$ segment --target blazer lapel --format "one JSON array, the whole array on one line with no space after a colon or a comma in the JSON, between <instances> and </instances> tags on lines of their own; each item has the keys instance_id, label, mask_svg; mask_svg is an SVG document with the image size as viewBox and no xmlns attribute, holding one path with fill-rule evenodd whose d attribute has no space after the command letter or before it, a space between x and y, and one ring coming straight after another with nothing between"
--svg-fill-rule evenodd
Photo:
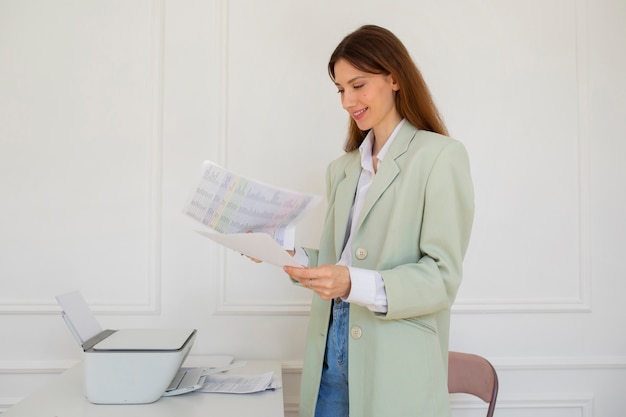
<instances>
[{"instance_id":1,"label":"blazer lapel","mask_svg":"<svg viewBox=\"0 0 626 417\"><path fill-rule=\"evenodd\" d=\"M362 224L375 204L401 171L400 167L397 163L396 159L407 151L409 145L417 132L417 129L406 121L398 133L384 159L378 171L375 176L365 201L358 220L357 229L361 227Z\"/></svg>"},{"instance_id":2,"label":"blazer lapel","mask_svg":"<svg viewBox=\"0 0 626 417\"><path fill-rule=\"evenodd\" d=\"M361 171L361 163L359 153L356 153L355 156L345 168L345 177L339 183L336 190L335 199L334 217L335 221L334 229L335 233L334 239L335 245L336 259L339 259L347 238L347 234L348 222L356 191Z\"/></svg>"}]
</instances>

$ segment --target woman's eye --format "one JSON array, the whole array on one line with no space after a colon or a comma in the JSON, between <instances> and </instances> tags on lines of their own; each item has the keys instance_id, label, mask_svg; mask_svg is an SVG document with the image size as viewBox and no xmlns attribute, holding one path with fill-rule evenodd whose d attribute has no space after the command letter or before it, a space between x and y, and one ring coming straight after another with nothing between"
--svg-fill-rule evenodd
<instances>
[{"instance_id":1,"label":"woman's eye","mask_svg":"<svg viewBox=\"0 0 626 417\"><path fill-rule=\"evenodd\" d=\"M354 89L358 89L364 86L364 84L357 84L359 85L354 85L353 87Z\"/></svg>"},{"instance_id":2,"label":"woman's eye","mask_svg":"<svg viewBox=\"0 0 626 417\"><path fill-rule=\"evenodd\" d=\"M338 90L337 93L339 94L343 94L344 90Z\"/></svg>"}]
</instances>

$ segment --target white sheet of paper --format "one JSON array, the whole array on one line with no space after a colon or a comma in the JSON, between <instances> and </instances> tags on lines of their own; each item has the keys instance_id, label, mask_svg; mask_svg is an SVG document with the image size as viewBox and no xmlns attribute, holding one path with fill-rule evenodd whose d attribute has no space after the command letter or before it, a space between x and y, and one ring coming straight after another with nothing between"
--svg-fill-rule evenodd
<instances>
[{"instance_id":1,"label":"white sheet of paper","mask_svg":"<svg viewBox=\"0 0 626 417\"><path fill-rule=\"evenodd\" d=\"M303 267L293 259L272 237L265 233L232 233L226 234L222 233L201 231L197 230L198 233L220 244L240 253L280 267L285 265Z\"/></svg>"},{"instance_id":2,"label":"white sheet of paper","mask_svg":"<svg viewBox=\"0 0 626 417\"><path fill-rule=\"evenodd\" d=\"M69 321L68 325L72 333L77 339L78 343L81 344L103 331L95 316L79 291L72 292L56 296L57 301L61 308L65 314L65 319Z\"/></svg>"},{"instance_id":3,"label":"white sheet of paper","mask_svg":"<svg viewBox=\"0 0 626 417\"><path fill-rule=\"evenodd\" d=\"M224 375L211 375L207 376L205 384L197 392L216 393L245 394L264 391L270 389L274 389L272 384L274 377L273 370L262 374L254 375L232 375L228 374Z\"/></svg>"}]
</instances>

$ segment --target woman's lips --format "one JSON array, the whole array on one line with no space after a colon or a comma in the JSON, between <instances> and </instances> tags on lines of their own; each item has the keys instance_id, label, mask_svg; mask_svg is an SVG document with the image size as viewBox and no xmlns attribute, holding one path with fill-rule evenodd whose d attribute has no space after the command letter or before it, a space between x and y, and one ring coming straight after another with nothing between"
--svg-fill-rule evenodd
<instances>
[{"instance_id":1,"label":"woman's lips","mask_svg":"<svg viewBox=\"0 0 626 417\"><path fill-rule=\"evenodd\" d=\"M355 120L358 120L362 118L367 110L369 109L367 108L365 108L353 113L352 115Z\"/></svg>"}]
</instances>

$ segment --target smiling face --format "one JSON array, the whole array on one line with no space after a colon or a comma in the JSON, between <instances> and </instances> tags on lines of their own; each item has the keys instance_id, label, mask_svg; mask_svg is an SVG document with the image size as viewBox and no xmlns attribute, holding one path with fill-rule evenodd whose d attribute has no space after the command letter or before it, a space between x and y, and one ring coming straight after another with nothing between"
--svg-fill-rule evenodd
<instances>
[{"instance_id":1,"label":"smiling face","mask_svg":"<svg viewBox=\"0 0 626 417\"><path fill-rule=\"evenodd\" d=\"M375 74L364 72L356 68L344 59L339 59L334 66L334 80L340 94L343 108L351 115L360 130L365 131L373 128L376 139L386 140L388 136L402 119L395 106L395 96L400 87L391 75Z\"/></svg>"}]
</instances>

